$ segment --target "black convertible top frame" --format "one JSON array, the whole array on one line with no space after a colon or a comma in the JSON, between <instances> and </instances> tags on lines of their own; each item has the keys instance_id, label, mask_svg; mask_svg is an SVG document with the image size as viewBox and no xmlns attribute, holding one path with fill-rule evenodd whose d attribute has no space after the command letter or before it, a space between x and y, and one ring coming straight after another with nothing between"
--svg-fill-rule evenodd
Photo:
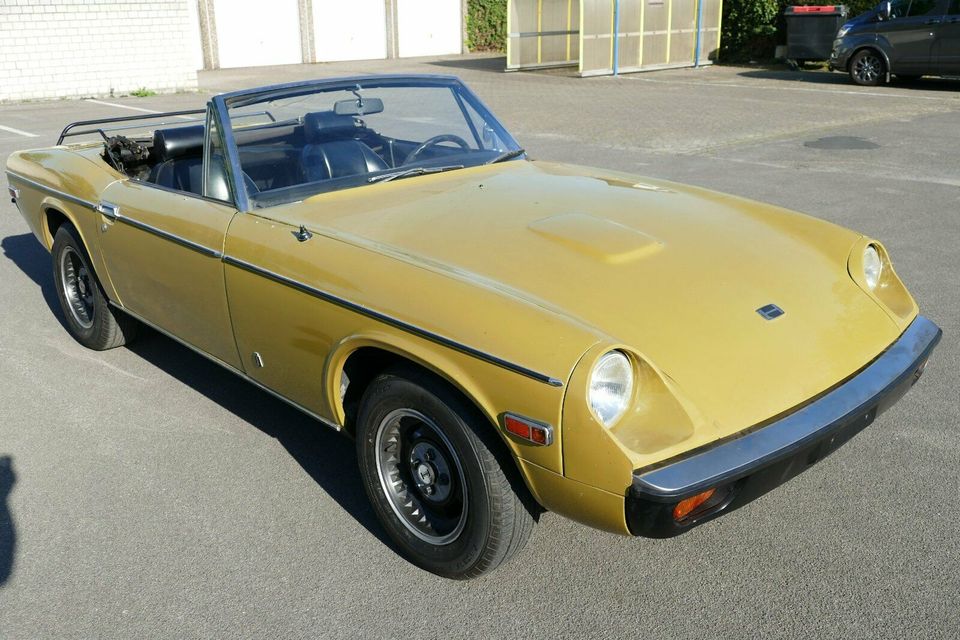
<instances>
[{"instance_id":1,"label":"black convertible top frame","mask_svg":"<svg viewBox=\"0 0 960 640\"><path fill-rule=\"evenodd\" d=\"M79 121L68 124L62 131L57 141L57 145L61 145L64 139L68 137L76 136L95 133L99 133L104 139L108 137L104 132L105 127L100 127L75 131L72 130L77 127L95 125L100 125L145 120L168 118L181 116L205 114L207 109L199 109L157 113L149 113L142 115L127 116Z\"/></svg>"}]
</instances>

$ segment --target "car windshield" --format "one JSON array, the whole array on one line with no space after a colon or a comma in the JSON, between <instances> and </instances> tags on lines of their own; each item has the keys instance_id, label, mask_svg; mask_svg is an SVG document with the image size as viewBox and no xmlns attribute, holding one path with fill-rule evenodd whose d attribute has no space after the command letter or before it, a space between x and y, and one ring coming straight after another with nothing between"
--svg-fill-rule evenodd
<instances>
[{"instance_id":1,"label":"car windshield","mask_svg":"<svg viewBox=\"0 0 960 640\"><path fill-rule=\"evenodd\" d=\"M477 165L523 155L513 139L470 91L454 79L434 78L370 79L266 89L262 92L228 97L226 102L242 177L252 206L260 207L291 202L319 193Z\"/></svg>"}]
</instances>

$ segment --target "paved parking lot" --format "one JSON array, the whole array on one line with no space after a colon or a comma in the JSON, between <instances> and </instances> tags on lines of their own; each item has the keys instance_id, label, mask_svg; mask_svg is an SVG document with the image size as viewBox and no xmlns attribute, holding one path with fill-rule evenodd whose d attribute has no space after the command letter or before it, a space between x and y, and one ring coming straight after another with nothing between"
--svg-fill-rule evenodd
<instances>
[{"instance_id":1,"label":"paved parking lot","mask_svg":"<svg viewBox=\"0 0 960 640\"><path fill-rule=\"evenodd\" d=\"M19 148L51 144L67 121L203 105L208 92L304 77L406 71L458 74L473 86L534 157L607 167L688 182L782 205L848 226L882 239L923 311L944 329L944 338L921 383L879 421L812 471L739 511L670 541L627 539L591 530L551 514L544 515L526 550L512 563L481 580L458 584L421 572L393 552L365 502L350 443L162 336L150 335L130 347L103 353L88 352L72 341L60 324L48 257L6 198L0 211L0 638L268 636L368 637L953 638L960 636L960 289L960 82L937 80L867 89L852 86L839 74L720 67L579 80L564 72L504 75L499 59L472 57L435 60L349 63L204 73L201 94L0 105L0 158Z\"/></svg>"}]
</instances>

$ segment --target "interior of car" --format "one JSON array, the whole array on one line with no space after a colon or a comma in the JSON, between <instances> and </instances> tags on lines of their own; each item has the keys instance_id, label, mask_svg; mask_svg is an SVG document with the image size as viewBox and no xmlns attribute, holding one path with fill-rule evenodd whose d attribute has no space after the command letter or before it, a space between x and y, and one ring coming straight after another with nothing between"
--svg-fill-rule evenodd
<instances>
[{"instance_id":1,"label":"interior of car","mask_svg":"<svg viewBox=\"0 0 960 640\"><path fill-rule=\"evenodd\" d=\"M235 129L234 135L248 193L254 194L308 183L364 176L399 167L415 161L424 162L471 151L469 143L458 136L449 134L422 141L400 140L382 135L367 127L361 117L327 111L306 113L301 119ZM146 163L150 170L141 179L158 186L199 195L203 194L203 160L204 124L155 130ZM215 153L212 158L207 196L222 200L230 199L221 155Z\"/></svg>"}]
</instances>

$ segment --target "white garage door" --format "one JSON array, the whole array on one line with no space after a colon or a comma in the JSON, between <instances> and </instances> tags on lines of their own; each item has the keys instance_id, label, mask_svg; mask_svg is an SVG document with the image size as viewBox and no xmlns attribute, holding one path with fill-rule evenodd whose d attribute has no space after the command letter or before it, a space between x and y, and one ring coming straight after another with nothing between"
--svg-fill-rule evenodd
<instances>
[{"instance_id":1,"label":"white garage door","mask_svg":"<svg viewBox=\"0 0 960 640\"><path fill-rule=\"evenodd\" d=\"M383 0L353 0L349 3L341 2L313 2L314 37L315 49L317 61L353 60L383 58L387 57L386 44L386 31L385 4Z\"/></svg>"},{"instance_id":2,"label":"white garage door","mask_svg":"<svg viewBox=\"0 0 960 640\"><path fill-rule=\"evenodd\" d=\"M302 63L298 0L272 0L265 2L250 0L214 0L220 66L224 68Z\"/></svg>"},{"instance_id":3,"label":"white garage door","mask_svg":"<svg viewBox=\"0 0 960 640\"><path fill-rule=\"evenodd\" d=\"M460 54L462 45L461 20L461 0L397 0L398 52L401 57L452 54Z\"/></svg>"}]
</instances>

